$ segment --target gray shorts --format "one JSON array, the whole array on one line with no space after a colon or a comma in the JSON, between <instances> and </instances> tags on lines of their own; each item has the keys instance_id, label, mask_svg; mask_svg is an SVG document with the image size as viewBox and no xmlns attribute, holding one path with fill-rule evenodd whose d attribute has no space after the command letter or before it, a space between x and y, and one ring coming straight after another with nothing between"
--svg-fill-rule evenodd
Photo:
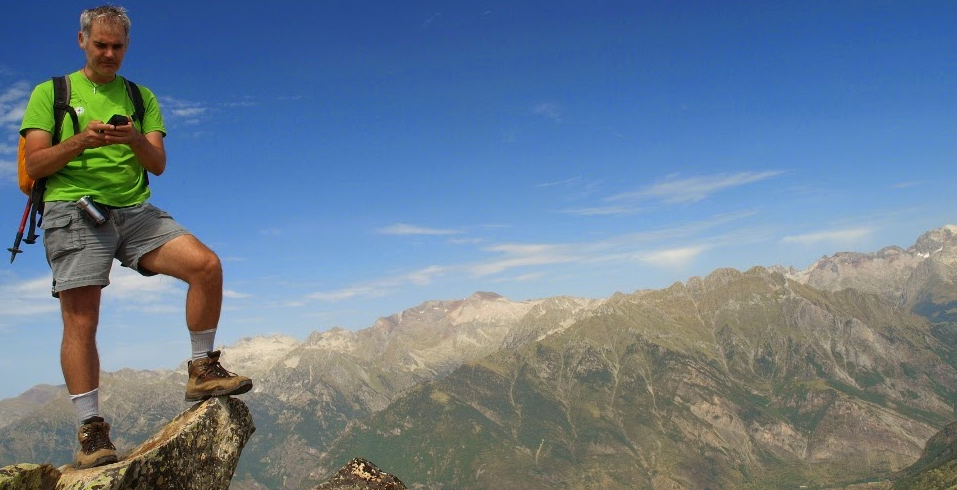
<instances>
[{"instance_id":1,"label":"gray shorts","mask_svg":"<svg viewBox=\"0 0 957 490\"><path fill-rule=\"evenodd\" d=\"M53 295L57 296L60 291L80 287L97 285L104 287L109 284L109 276L113 259L118 259L122 265L133 269L146 276L156 274L139 267L139 261L143 255L184 234L189 234L188 230L180 225L167 213L148 203L128 207L111 209L103 208L110 220L96 227L92 221L74 202L56 201L45 203L42 224L46 255L53 274Z\"/></svg>"}]
</instances>

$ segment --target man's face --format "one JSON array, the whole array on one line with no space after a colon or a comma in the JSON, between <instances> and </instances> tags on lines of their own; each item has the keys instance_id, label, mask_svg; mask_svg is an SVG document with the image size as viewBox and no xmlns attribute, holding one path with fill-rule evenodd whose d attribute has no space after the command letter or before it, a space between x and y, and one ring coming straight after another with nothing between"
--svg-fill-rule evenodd
<instances>
[{"instance_id":1,"label":"man's face","mask_svg":"<svg viewBox=\"0 0 957 490\"><path fill-rule=\"evenodd\" d=\"M82 31L79 35L80 46L86 53L86 73L95 83L105 83L111 81L119 70L128 47L128 37L123 27L115 24L95 21L91 26L89 38L85 40Z\"/></svg>"}]
</instances>

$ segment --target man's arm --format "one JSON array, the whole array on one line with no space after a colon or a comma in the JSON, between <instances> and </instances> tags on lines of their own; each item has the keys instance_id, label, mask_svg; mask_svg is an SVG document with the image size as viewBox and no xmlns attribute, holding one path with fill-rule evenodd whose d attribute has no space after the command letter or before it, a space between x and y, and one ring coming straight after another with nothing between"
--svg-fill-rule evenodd
<instances>
[{"instance_id":1,"label":"man's arm","mask_svg":"<svg viewBox=\"0 0 957 490\"><path fill-rule=\"evenodd\" d=\"M155 175L159 176L165 171L166 163L166 156L162 133L158 131L151 132L145 135L140 134L138 131L133 130L132 140L129 144L140 163L147 171ZM132 125L126 125L127 128L132 129Z\"/></svg>"},{"instance_id":2,"label":"man's arm","mask_svg":"<svg viewBox=\"0 0 957 490\"><path fill-rule=\"evenodd\" d=\"M107 145L105 134L99 132L99 130L113 127L97 121L92 121L85 130L56 145L52 145L52 134L44 130L38 129L28 129L25 134L25 168L27 175L36 180L52 175L64 167L74 158L80 155L86 149Z\"/></svg>"}]
</instances>

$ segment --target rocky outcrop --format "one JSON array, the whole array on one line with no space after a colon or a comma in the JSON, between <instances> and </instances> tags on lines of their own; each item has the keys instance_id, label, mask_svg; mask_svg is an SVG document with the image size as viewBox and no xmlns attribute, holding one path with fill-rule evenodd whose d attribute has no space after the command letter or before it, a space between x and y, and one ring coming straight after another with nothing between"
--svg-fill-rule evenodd
<instances>
[{"instance_id":1,"label":"rocky outcrop","mask_svg":"<svg viewBox=\"0 0 957 490\"><path fill-rule=\"evenodd\" d=\"M396 477L380 470L369 461L359 458L354 458L327 481L313 488L313 490L404 490L408 488Z\"/></svg>"},{"instance_id":2,"label":"rocky outcrop","mask_svg":"<svg viewBox=\"0 0 957 490\"><path fill-rule=\"evenodd\" d=\"M0 489L35 490L82 490L86 489L109 490L129 490L166 489L171 490L228 489L242 450L255 428L248 409L244 403L235 398L217 397L195 405L175 418L155 435L142 444L116 464L78 471L66 465L57 470L48 465L15 465L0 469Z\"/></svg>"},{"instance_id":3,"label":"rocky outcrop","mask_svg":"<svg viewBox=\"0 0 957 490\"><path fill-rule=\"evenodd\" d=\"M60 476L60 472L51 465L47 464L40 465L34 464L19 464L0 468L0 490L55 490L57 481Z\"/></svg>"}]
</instances>

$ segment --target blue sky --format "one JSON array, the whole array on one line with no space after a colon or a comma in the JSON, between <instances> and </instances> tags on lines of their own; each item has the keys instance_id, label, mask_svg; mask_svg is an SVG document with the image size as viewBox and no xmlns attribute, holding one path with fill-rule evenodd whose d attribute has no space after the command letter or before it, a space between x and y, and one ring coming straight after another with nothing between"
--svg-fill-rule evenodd
<instances>
[{"instance_id":1,"label":"blue sky","mask_svg":"<svg viewBox=\"0 0 957 490\"><path fill-rule=\"evenodd\" d=\"M168 210L223 257L227 292L217 344L230 344L243 337L281 333L304 339L310 332L340 326L355 330L426 300L463 298L478 290L498 292L515 301L559 295L605 298L617 291L658 288L724 267L783 264L804 268L825 254L912 245L922 232L953 222L956 145L957 3L949 1L718 2L706 1L259 1L194 1L138 2L128 6L133 22L130 49L120 73L156 92L167 122L168 171L152 181L154 203ZM84 58L76 43L79 12L91 3L39 0L5 5L0 62L0 205L4 248L11 244L25 200L15 185L15 144L23 109L32 86L53 75L81 69ZM41 244L0 267L0 397L14 396L36 383L61 383L58 354L61 325ZM103 368L173 368L190 351L182 314L184 287L172 279L142 279L117 265L102 307L99 340Z\"/></svg>"}]
</instances>

